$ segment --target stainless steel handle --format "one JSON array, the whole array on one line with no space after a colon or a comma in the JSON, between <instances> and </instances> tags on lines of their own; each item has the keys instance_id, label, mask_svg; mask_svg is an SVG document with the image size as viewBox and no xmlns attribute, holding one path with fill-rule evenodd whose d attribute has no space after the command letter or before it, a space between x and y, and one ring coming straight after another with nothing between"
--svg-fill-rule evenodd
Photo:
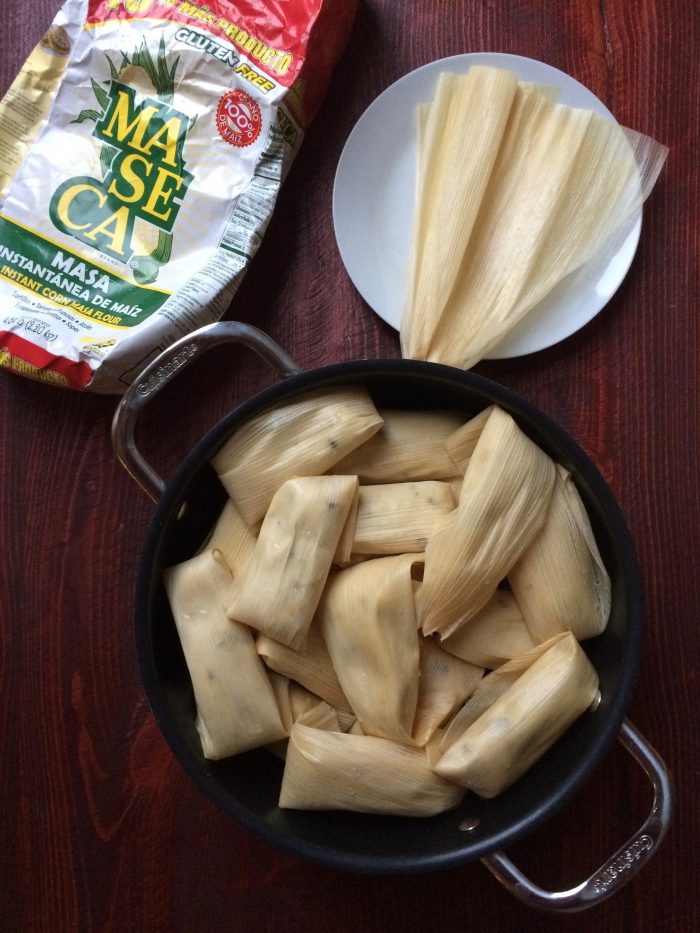
<instances>
[{"instance_id":1,"label":"stainless steel handle","mask_svg":"<svg viewBox=\"0 0 700 933\"><path fill-rule=\"evenodd\" d=\"M237 322L219 322L201 328L175 342L150 363L129 387L117 407L112 421L112 443L116 457L134 479L155 502L159 500L165 487L164 481L142 456L135 444L135 426L139 414L146 404L186 366L207 350L224 343L240 343L251 349L286 377L301 370L298 364L264 332L250 325Z\"/></svg>"},{"instance_id":2,"label":"stainless steel handle","mask_svg":"<svg viewBox=\"0 0 700 933\"><path fill-rule=\"evenodd\" d=\"M653 786L653 799L651 811L643 826L593 874L578 886L564 892L549 892L532 883L501 851L483 858L482 862L513 895L528 906L543 911L559 913L577 912L595 906L616 892L633 878L653 856L664 838L671 820L674 802L673 786L669 772L660 756L632 724L629 720L624 720L618 739L645 771Z\"/></svg>"}]
</instances>

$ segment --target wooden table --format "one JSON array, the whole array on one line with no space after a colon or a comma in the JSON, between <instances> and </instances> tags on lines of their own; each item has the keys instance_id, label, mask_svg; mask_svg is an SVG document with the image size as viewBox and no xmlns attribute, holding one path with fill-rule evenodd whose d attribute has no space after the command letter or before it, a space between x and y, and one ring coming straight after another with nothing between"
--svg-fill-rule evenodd
<instances>
[{"instance_id":1,"label":"wooden table","mask_svg":"<svg viewBox=\"0 0 700 933\"><path fill-rule=\"evenodd\" d=\"M630 275L602 313L573 337L531 357L479 364L476 369L528 397L563 425L598 464L626 515L642 566L647 623L642 668L629 716L665 758L675 777L678 801L674 824L658 854L637 879L595 911L560 919L537 915L514 900L478 863L436 874L363 878L320 867L279 852L224 817L204 799L174 759L153 720L140 683L132 632L132 597L141 546L154 507L114 460L109 437L115 399L67 392L9 375L0 377L2 635L0 930L61 933L69 931L353 931L635 931L643 933L698 930L700 730L698 726L700 636L698 632L700 476L698 257L699 37L697 8L674 0L585 2L364 0L325 101L288 178L267 235L227 317L259 324L307 369L334 361L399 356L397 335L365 305L346 275L336 247L330 210L334 173L346 137L366 107L386 86L425 62L466 51L502 51L540 59L576 77L602 99L620 121L669 145L670 158L646 208L640 245ZM649 807L648 782L617 746L571 805L535 834L513 846L510 854L540 884L565 889L585 877L637 828ZM223 349L194 365L150 406L141 426L144 450L166 476L204 431L233 406L272 381L268 368L234 349ZM58 8L57 0L3 0L0 91L4 91Z\"/></svg>"}]
</instances>

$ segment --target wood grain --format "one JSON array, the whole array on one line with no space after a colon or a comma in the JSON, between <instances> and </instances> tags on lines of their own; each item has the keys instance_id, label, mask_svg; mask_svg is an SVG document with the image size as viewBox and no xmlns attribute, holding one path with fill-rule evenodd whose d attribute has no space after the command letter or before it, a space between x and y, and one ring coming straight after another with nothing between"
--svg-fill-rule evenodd
<instances>
[{"instance_id":1,"label":"wood grain","mask_svg":"<svg viewBox=\"0 0 700 933\"><path fill-rule=\"evenodd\" d=\"M288 933L399 931L615 931L640 933L700 929L697 893L700 759L699 494L698 172L699 46L697 5L676 0L522 0L364 0L325 101L287 181L265 240L227 316L261 325L307 369L340 360L399 356L397 336L370 311L349 282L335 245L331 208L333 177L344 142L363 109L395 79L430 60L467 51L502 51L538 58L566 71L591 88L621 121L668 144L671 156L645 211L640 247L629 276L602 314L569 340L528 358L480 364L476 369L530 398L571 432L604 472L628 520L643 572L647 623L642 670L629 715L672 767L678 794L677 816L665 845L639 878L595 911L565 919L542 917L517 904L479 864L416 877L355 877L283 854L224 817L202 796L172 757L151 715L141 686L132 634L132 600L139 554L153 508L113 459L108 433L115 400L66 392L0 373L1 657L0 929L8 933L74 931L276 931ZM535 879L552 887L574 884L631 834L647 811L649 794L645 781L621 751L615 748L572 806L510 852ZM148 457L167 477L210 424L274 378L265 365L228 348L195 365L153 402L141 423L140 436ZM2 0L1 93L58 9L56 0Z\"/></svg>"}]
</instances>

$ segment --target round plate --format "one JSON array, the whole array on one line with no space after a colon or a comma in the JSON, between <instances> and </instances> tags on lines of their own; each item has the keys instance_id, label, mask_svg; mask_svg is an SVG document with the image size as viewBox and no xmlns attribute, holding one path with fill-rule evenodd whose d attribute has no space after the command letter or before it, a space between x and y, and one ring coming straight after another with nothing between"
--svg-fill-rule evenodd
<instances>
[{"instance_id":1,"label":"round plate","mask_svg":"<svg viewBox=\"0 0 700 933\"><path fill-rule=\"evenodd\" d=\"M558 87L558 101L573 106L593 110L614 121L614 117L596 96L576 80L549 65L524 57L495 53L476 53L455 56L432 62L408 74L386 89L368 108L352 130L339 160L333 191L333 220L338 247L348 274L365 301L387 323L399 330L413 220L417 152L416 105L432 99L439 74L446 71L464 74L471 65L488 65L512 70L521 80ZM568 337L592 319L612 297L626 275L637 248L641 227L641 209L615 240L615 245L565 279L487 356L492 359L515 357L543 349Z\"/></svg>"}]
</instances>

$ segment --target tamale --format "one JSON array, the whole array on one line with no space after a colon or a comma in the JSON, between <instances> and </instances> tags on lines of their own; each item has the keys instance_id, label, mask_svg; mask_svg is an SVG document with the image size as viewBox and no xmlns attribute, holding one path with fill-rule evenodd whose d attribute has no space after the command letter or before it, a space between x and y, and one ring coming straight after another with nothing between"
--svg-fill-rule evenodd
<instances>
[{"instance_id":1,"label":"tamale","mask_svg":"<svg viewBox=\"0 0 700 933\"><path fill-rule=\"evenodd\" d=\"M269 678L275 694L286 731L290 732L296 722L316 728L334 731L342 731L337 711L324 701L296 683L270 671ZM287 749L287 740L281 740L266 746L266 749L278 757L285 760Z\"/></svg>"},{"instance_id":2,"label":"tamale","mask_svg":"<svg viewBox=\"0 0 700 933\"><path fill-rule=\"evenodd\" d=\"M611 609L611 582L602 560L586 510L570 474L564 467L559 465L550 508L543 528L508 574L508 579L534 641L542 641L556 633L569 630L580 640L598 635L605 629Z\"/></svg>"},{"instance_id":3,"label":"tamale","mask_svg":"<svg viewBox=\"0 0 700 933\"><path fill-rule=\"evenodd\" d=\"M164 580L173 615L192 682L197 714L196 724L205 757L218 759L277 741L286 735L274 693L263 664L257 654L252 633L246 626L227 618L224 606L225 595L230 584L230 573L216 551L206 551L165 571Z\"/></svg>"},{"instance_id":4,"label":"tamale","mask_svg":"<svg viewBox=\"0 0 700 933\"><path fill-rule=\"evenodd\" d=\"M455 500L450 486L447 482L425 480L416 482L389 483L376 485L360 486L358 508L352 549L354 553L373 555L396 555L409 552L422 553L430 536L445 525L455 506Z\"/></svg>"},{"instance_id":5,"label":"tamale","mask_svg":"<svg viewBox=\"0 0 700 933\"><path fill-rule=\"evenodd\" d=\"M466 472L469 460L475 448L484 426L490 415L493 406L489 406L455 430L446 440L446 446L448 453L462 476Z\"/></svg>"},{"instance_id":6,"label":"tamale","mask_svg":"<svg viewBox=\"0 0 700 933\"><path fill-rule=\"evenodd\" d=\"M366 389L360 386L346 386L312 391L258 414L240 426L212 459L212 464L224 486L248 524L254 526L264 515L275 493L284 481L293 477L318 475L323 473L382 427L382 421Z\"/></svg>"},{"instance_id":7,"label":"tamale","mask_svg":"<svg viewBox=\"0 0 700 933\"><path fill-rule=\"evenodd\" d=\"M358 480L356 476L305 476L285 481L275 495L265 516L251 556L243 574L233 580L228 612L230 617L246 624L292 647L302 647L319 600L350 509L356 497Z\"/></svg>"},{"instance_id":8,"label":"tamale","mask_svg":"<svg viewBox=\"0 0 700 933\"><path fill-rule=\"evenodd\" d=\"M291 731L279 800L280 808L319 810L350 810L368 813L423 817L430 816L455 807L464 795L463 789L433 773L429 766L424 750L406 746L380 737L330 732L313 728L297 723Z\"/></svg>"},{"instance_id":9,"label":"tamale","mask_svg":"<svg viewBox=\"0 0 700 933\"><path fill-rule=\"evenodd\" d=\"M494 406L481 433L468 467L457 508L445 527L430 538L426 547L424 579L417 598L418 618L424 634L439 632L442 638L448 636L483 608L513 565L517 561L544 523L554 482L555 468L551 459L519 429L512 417L499 408Z\"/></svg>"},{"instance_id":10,"label":"tamale","mask_svg":"<svg viewBox=\"0 0 700 933\"><path fill-rule=\"evenodd\" d=\"M257 651L269 669L299 683L334 707L343 710L350 711L351 707L340 685L318 625L314 620L309 630L304 648L293 649L263 635L258 636L256 643Z\"/></svg>"},{"instance_id":11,"label":"tamale","mask_svg":"<svg viewBox=\"0 0 700 933\"><path fill-rule=\"evenodd\" d=\"M446 651L473 664L492 669L524 653L534 646L535 642L516 600L511 591L498 589L482 609L465 625L456 630L452 635L442 640L441 645Z\"/></svg>"},{"instance_id":12,"label":"tamale","mask_svg":"<svg viewBox=\"0 0 700 933\"><path fill-rule=\"evenodd\" d=\"M415 554L373 559L341 570L330 578L318 608L317 620L340 684L365 733L410 743L417 699L419 671L419 649L413 594L412 567L420 562Z\"/></svg>"},{"instance_id":13,"label":"tamale","mask_svg":"<svg viewBox=\"0 0 700 933\"><path fill-rule=\"evenodd\" d=\"M446 441L464 424L464 417L460 413L441 410L428 411L379 408L379 414L383 420L383 426L360 446L329 469L330 473L357 474L364 485L382 483L428 480L443 480L455 477L458 471L446 448Z\"/></svg>"},{"instance_id":14,"label":"tamale","mask_svg":"<svg viewBox=\"0 0 700 933\"><path fill-rule=\"evenodd\" d=\"M477 685L472 695L446 725L442 732L440 747L443 752L470 726L512 686L522 674L526 670L558 641L564 636L559 634L544 642L505 662L484 676Z\"/></svg>"},{"instance_id":15,"label":"tamale","mask_svg":"<svg viewBox=\"0 0 700 933\"><path fill-rule=\"evenodd\" d=\"M438 727L444 723L476 689L483 675L484 670L444 651L432 637L419 639L420 657L420 673L418 697L412 737L416 745L423 746L427 743Z\"/></svg>"},{"instance_id":16,"label":"tamale","mask_svg":"<svg viewBox=\"0 0 700 933\"><path fill-rule=\"evenodd\" d=\"M252 553L255 542L255 537L232 501L228 498L203 550L219 550L233 575L237 575L245 565Z\"/></svg>"},{"instance_id":17,"label":"tamale","mask_svg":"<svg viewBox=\"0 0 700 933\"><path fill-rule=\"evenodd\" d=\"M434 767L436 773L473 791L483 798L495 797L518 779L592 703L598 690L598 677L592 665L572 634L568 632L560 638L513 683L447 750Z\"/></svg>"}]
</instances>

